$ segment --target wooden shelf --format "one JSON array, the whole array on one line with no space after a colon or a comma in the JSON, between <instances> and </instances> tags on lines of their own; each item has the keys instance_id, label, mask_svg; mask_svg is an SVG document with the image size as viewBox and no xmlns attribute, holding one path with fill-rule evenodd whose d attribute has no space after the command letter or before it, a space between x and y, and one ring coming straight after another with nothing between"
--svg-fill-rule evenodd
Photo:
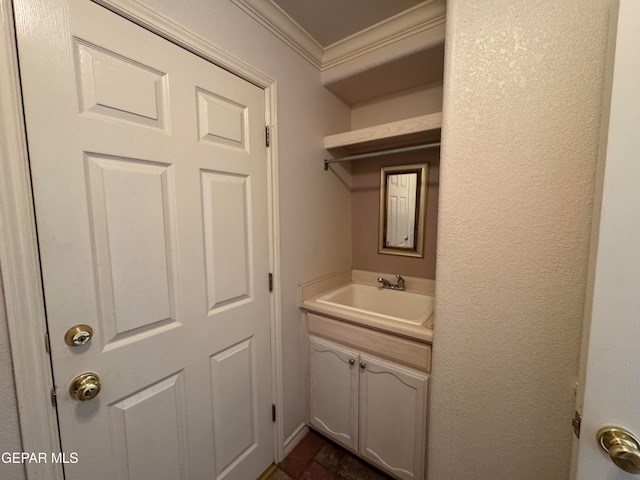
<instances>
[{"instance_id":1,"label":"wooden shelf","mask_svg":"<svg viewBox=\"0 0 640 480\"><path fill-rule=\"evenodd\" d=\"M439 112L422 116L342 133L331 135L324 138L324 145L326 149L350 154L368 152L384 148L394 148L415 145L421 143L437 141L440 139L440 131L442 123L442 113Z\"/></svg>"}]
</instances>

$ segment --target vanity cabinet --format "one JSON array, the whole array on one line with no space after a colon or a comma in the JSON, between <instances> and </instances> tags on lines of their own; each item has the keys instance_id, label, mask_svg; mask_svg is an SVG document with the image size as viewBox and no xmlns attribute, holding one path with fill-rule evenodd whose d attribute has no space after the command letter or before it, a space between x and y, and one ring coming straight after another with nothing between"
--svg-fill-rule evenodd
<instances>
[{"instance_id":1,"label":"vanity cabinet","mask_svg":"<svg viewBox=\"0 0 640 480\"><path fill-rule=\"evenodd\" d=\"M423 479L425 448L428 375L369 355L361 354L359 368L360 372L359 425L359 453L371 463L401 479Z\"/></svg>"},{"instance_id":2,"label":"vanity cabinet","mask_svg":"<svg viewBox=\"0 0 640 480\"><path fill-rule=\"evenodd\" d=\"M311 425L348 449L354 452L358 452L358 426L359 372L359 356L358 352L332 342L309 335L310 357L310 373L309 382L310 396L309 409Z\"/></svg>"},{"instance_id":3,"label":"vanity cabinet","mask_svg":"<svg viewBox=\"0 0 640 480\"><path fill-rule=\"evenodd\" d=\"M311 426L398 479L422 480L426 453L426 420L428 381L428 374L349 346L310 334L309 338L310 356L310 371L309 384L310 392L309 413Z\"/></svg>"}]
</instances>

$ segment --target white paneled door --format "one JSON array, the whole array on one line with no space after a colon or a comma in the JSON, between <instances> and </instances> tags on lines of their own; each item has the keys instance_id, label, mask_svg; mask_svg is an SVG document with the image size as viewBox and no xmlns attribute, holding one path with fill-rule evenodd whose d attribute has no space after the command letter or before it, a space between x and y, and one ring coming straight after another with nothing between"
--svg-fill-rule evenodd
<instances>
[{"instance_id":1,"label":"white paneled door","mask_svg":"<svg viewBox=\"0 0 640 480\"><path fill-rule=\"evenodd\" d=\"M255 479L273 460L268 272L269 261L264 91L87 0L15 0L16 25L41 258L62 448L71 462L64 466L66 478L104 480ZM95 398L79 401L68 390L75 377L88 371L98 375L102 388ZM83 346L66 345L65 333L79 323L91 326L94 336Z\"/></svg>"},{"instance_id":2,"label":"white paneled door","mask_svg":"<svg viewBox=\"0 0 640 480\"><path fill-rule=\"evenodd\" d=\"M615 36L612 79L607 91L610 96L608 115L607 143L597 250L594 266L593 300L588 348L586 355L586 376L583 399L578 398L578 409L582 400L582 422L576 457L577 466L571 478L575 480L629 480L637 477L617 466L612 460L613 457L621 466L639 473L640 467L640 451L627 445L609 448L609 456L600 445L598 434L610 427L626 430L640 439L640 376L637 371L640 360L640 217L638 210L640 203L640 91L637 86L640 73L640 56L637 51L640 40L640 3L636 0L620 0L619 11L614 11L612 31Z\"/></svg>"},{"instance_id":3,"label":"white paneled door","mask_svg":"<svg viewBox=\"0 0 640 480\"><path fill-rule=\"evenodd\" d=\"M399 174L392 174L387 176L387 217L388 221L387 230L386 246L392 247L415 248L415 225L416 195L417 175L409 173L401 173Z\"/></svg>"}]
</instances>

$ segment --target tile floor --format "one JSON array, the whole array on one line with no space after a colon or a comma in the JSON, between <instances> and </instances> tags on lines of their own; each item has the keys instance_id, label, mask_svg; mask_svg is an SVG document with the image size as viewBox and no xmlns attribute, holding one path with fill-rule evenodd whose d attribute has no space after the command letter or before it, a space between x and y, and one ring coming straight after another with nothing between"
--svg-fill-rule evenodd
<instances>
[{"instance_id":1,"label":"tile floor","mask_svg":"<svg viewBox=\"0 0 640 480\"><path fill-rule=\"evenodd\" d=\"M265 480L391 480L391 478L358 459L350 453L311 430L305 437L283 461L279 464L277 469Z\"/></svg>"}]
</instances>

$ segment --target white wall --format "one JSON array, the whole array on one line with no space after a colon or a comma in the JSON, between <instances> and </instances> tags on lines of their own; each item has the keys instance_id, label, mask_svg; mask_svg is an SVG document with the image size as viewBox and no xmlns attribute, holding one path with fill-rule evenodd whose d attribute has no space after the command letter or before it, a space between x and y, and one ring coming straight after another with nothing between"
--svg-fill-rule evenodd
<instances>
[{"instance_id":1,"label":"white wall","mask_svg":"<svg viewBox=\"0 0 640 480\"><path fill-rule=\"evenodd\" d=\"M429 464L429 479L531 480L568 478L574 400L573 385L577 372L587 270L590 230L603 84L609 0L571 0L548 2L521 0L456 0L448 2L444 94L443 145L441 163L437 280Z\"/></svg>"}]
</instances>

